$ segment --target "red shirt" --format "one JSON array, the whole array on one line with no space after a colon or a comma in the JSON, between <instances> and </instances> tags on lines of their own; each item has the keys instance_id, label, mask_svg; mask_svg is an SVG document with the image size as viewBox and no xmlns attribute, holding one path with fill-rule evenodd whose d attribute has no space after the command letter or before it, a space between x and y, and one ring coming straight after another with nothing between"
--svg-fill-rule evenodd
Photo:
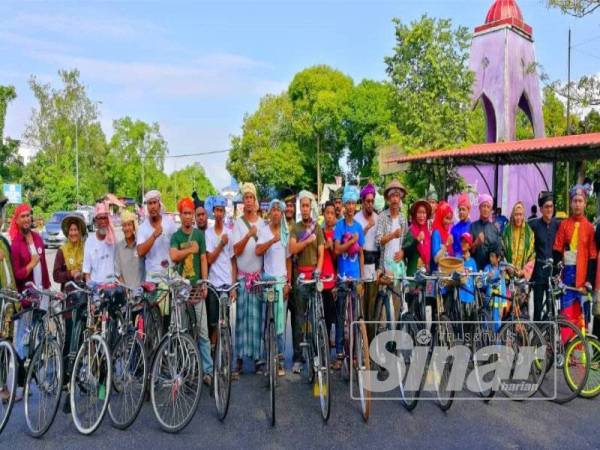
<instances>
[{"instance_id":1,"label":"red shirt","mask_svg":"<svg viewBox=\"0 0 600 450\"><path fill-rule=\"evenodd\" d=\"M26 267L31 260L31 256L28 244L23 234L19 233L15 240L11 244L11 259L17 290L20 292L24 290L26 282L33 282L33 269L28 275ZM32 235L35 248L40 258L42 277L42 289L48 289L51 287L48 270L46 262L44 244L40 235L32 231Z\"/></svg>"},{"instance_id":2,"label":"red shirt","mask_svg":"<svg viewBox=\"0 0 600 450\"><path fill-rule=\"evenodd\" d=\"M324 252L323 264L322 271L322 278L326 278L333 277L334 279L330 282L325 282L323 285L324 289L332 289L335 285L335 276L334 255L333 250L326 248ZM334 239L334 230L326 231L323 229L324 236L326 241L330 239L333 241Z\"/></svg>"}]
</instances>

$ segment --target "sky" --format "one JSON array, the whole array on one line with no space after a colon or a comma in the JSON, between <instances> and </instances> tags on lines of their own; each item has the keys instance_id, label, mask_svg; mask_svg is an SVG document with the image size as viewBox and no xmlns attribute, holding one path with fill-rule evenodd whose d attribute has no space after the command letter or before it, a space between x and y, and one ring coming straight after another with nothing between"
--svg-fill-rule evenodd
<instances>
[{"instance_id":1,"label":"sky","mask_svg":"<svg viewBox=\"0 0 600 450\"><path fill-rule=\"evenodd\" d=\"M282 0L260 1L105 1L35 2L3 0L0 4L0 84L16 86L18 98L9 105L4 135L20 139L36 103L27 83L31 75L59 87L57 70L78 68L91 100L99 102L102 126L108 137L112 134L112 121L126 115L149 122L158 122L168 144L169 156L228 149L232 135L240 133L244 115L255 111L261 96L270 93L277 94L285 90L295 73L314 64L328 64L348 74L357 82L365 78L380 80L386 79L384 57L392 53L395 39L392 18L396 17L406 24L424 15L448 18L471 29L482 24L492 0L429 0L361 1L346 0L300 1ZM551 79L567 79L567 32L572 29L572 78L600 73L600 11L583 19L576 19L546 8L544 0L518 0L525 20L533 29L538 61ZM215 187L219 189L229 184L230 177L225 168L227 153L191 158L167 158L165 170L171 172L194 162L201 163Z\"/></svg>"}]
</instances>

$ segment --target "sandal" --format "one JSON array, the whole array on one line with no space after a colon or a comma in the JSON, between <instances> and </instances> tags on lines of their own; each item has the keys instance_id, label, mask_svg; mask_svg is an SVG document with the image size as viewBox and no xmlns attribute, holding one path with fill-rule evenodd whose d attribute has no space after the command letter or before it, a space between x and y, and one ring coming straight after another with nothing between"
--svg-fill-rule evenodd
<instances>
[{"instance_id":1,"label":"sandal","mask_svg":"<svg viewBox=\"0 0 600 450\"><path fill-rule=\"evenodd\" d=\"M202 379L203 379L204 384L205 384L210 387L211 385L212 387L212 376L209 374L205 374Z\"/></svg>"},{"instance_id":2,"label":"sandal","mask_svg":"<svg viewBox=\"0 0 600 450\"><path fill-rule=\"evenodd\" d=\"M337 358L331 363L330 368L334 370L341 370L343 364L344 356L342 355L337 355Z\"/></svg>"}]
</instances>

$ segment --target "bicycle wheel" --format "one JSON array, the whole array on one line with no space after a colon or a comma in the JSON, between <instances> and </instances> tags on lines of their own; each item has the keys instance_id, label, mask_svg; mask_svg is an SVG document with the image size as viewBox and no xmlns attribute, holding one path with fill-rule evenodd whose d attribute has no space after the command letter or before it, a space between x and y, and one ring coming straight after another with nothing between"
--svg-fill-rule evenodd
<instances>
[{"instance_id":1,"label":"bicycle wheel","mask_svg":"<svg viewBox=\"0 0 600 450\"><path fill-rule=\"evenodd\" d=\"M406 339L408 342L401 342L398 357L397 370L399 381L400 400L403 407L408 411L414 410L417 405L424 376L419 380L409 378L411 365L420 366L418 359L419 354L416 350L417 338L419 331L416 321L416 317L409 311L401 315L398 326L402 339Z\"/></svg>"},{"instance_id":2,"label":"bicycle wheel","mask_svg":"<svg viewBox=\"0 0 600 450\"><path fill-rule=\"evenodd\" d=\"M143 319L143 339L145 348L145 352L148 358L149 363L151 363L155 352L161 341L163 333L163 324L158 307L146 307Z\"/></svg>"},{"instance_id":3,"label":"bicycle wheel","mask_svg":"<svg viewBox=\"0 0 600 450\"><path fill-rule=\"evenodd\" d=\"M302 375L305 382L309 384L313 383L315 378L314 365L314 355L315 351L313 342L312 337L312 333L304 333L304 338L300 345L302 350L302 355L305 362L302 367Z\"/></svg>"},{"instance_id":4,"label":"bicycle wheel","mask_svg":"<svg viewBox=\"0 0 600 450\"><path fill-rule=\"evenodd\" d=\"M275 392L278 362L278 358L276 349L275 328L273 320L269 321L268 336L268 344L267 348L268 352L269 380L270 402L270 420L271 426L275 426L276 422L276 396Z\"/></svg>"},{"instance_id":5,"label":"bicycle wheel","mask_svg":"<svg viewBox=\"0 0 600 450\"><path fill-rule=\"evenodd\" d=\"M351 365L350 358L352 357L350 349L350 335L352 331L351 329L353 318L351 304L352 299L351 298L349 293L346 299L346 304L344 308L344 326L343 330L344 334L344 357L342 366L341 370L341 374L342 378L346 381L350 380Z\"/></svg>"},{"instance_id":6,"label":"bicycle wheel","mask_svg":"<svg viewBox=\"0 0 600 450\"><path fill-rule=\"evenodd\" d=\"M40 437L47 432L55 417L60 401L63 377L63 364L62 351L58 343L53 338L49 337L42 341L36 350L27 372L24 395L25 405L25 416L29 434L34 437Z\"/></svg>"},{"instance_id":7,"label":"bicycle wheel","mask_svg":"<svg viewBox=\"0 0 600 450\"><path fill-rule=\"evenodd\" d=\"M473 337L471 340L471 344L473 371L476 375L477 386L469 387L469 390L475 388L477 394L485 399L489 399L493 397L495 388L494 383L494 372L486 371L485 368L498 359L495 353L487 353L487 349L496 343L496 338L494 328L494 324L488 311L484 309L479 309L477 316L477 322L473 327Z\"/></svg>"},{"instance_id":8,"label":"bicycle wheel","mask_svg":"<svg viewBox=\"0 0 600 450\"><path fill-rule=\"evenodd\" d=\"M213 381L214 394L218 419L223 421L227 414L229 406L231 386L231 341L229 327L222 324L219 328L219 332L215 350L214 372Z\"/></svg>"},{"instance_id":9,"label":"bicycle wheel","mask_svg":"<svg viewBox=\"0 0 600 450\"><path fill-rule=\"evenodd\" d=\"M113 351L113 364L112 391L108 411L113 426L123 430L129 427L136 419L143 405L147 376L147 359L143 343L133 329L119 337Z\"/></svg>"},{"instance_id":10,"label":"bicycle wheel","mask_svg":"<svg viewBox=\"0 0 600 450\"><path fill-rule=\"evenodd\" d=\"M516 400L529 398L537 392L542 383L547 370L546 366L548 362L546 358L546 341L538 327L533 323L521 321L506 322L498 332L498 341L510 350L508 355L500 356L500 367L510 367L507 379L499 379L499 390L510 398ZM523 363L529 365L524 367ZM527 358L531 357L531 361Z\"/></svg>"},{"instance_id":11,"label":"bicycle wheel","mask_svg":"<svg viewBox=\"0 0 600 450\"><path fill-rule=\"evenodd\" d=\"M76 356L70 383L70 404L74 423L78 431L83 434L91 434L99 427L108 408L112 383L112 362L110 352L106 342L100 335L91 335L81 346Z\"/></svg>"},{"instance_id":12,"label":"bicycle wheel","mask_svg":"<svg viewBox=\"0 0 600 450\"><path fill-rule=\"evenodd\" d=\"M587 344L589 355L589 374L584 388L580 391L579 395L584 398L594 398L600 394L600 342L594 336L586 336L585 341ZM572 353L576 353L581 347L581 341L576 338L568 343L565 353L565 357L568 362L571 357ZM577 375L571 373L571 364L566 364L564 368L568 369L565 371L567 383L574 389L577 385Z\"/></svg>"},{"instance_id":13,"label":"bicycle wheel","mask_svg":"<svg viewBox=\"0 0 600 450\"><path fill-rule=\"evenodd\" d=\"M577 397L585 387L589 375L591 358L590 347L584 344L585 340L582 332L577 326L570 322L559 318L555 325L543 324L540 330L547 343L546 360L547 358L546 373L543 382L540 386L540 392L547 397L554 397L553 401L560 404L566 403ZM565 342L560 338L565 335L572 335L573 337ZM580 343L569 348L569 344L574 340ZM570 349L567 355L567 348ZM539 360L535 363L539 365ZM565 333L568 328L569 332Z\"/></svg>"},{"instance_id":14,"label":"bicycle wheel","mask_svg":"<svg viewBox=\"0 0 600 450\"><path fill-rule=\"evenodd\" d=\"M444 361L436 361L432 356L430 364L435 383L437 403L441 410L445 411L449 410L452 405L455 394L455 390L448 387L453 366L453 358L449 357ZM440 348L445 348L449 350L454 346L454 328L449 318L445 315L440 315L440 322L436 324L436 328L434 340L435 345ZM443 364L439 368L438 364Z\"/></svg>"},{"instance_id":15,"label":"bicycle wheel","mask_svg":"<svg viewBox=\"0 0 600 450\"><path fill-rule=\"evenodd\" d=\"M353 344L354 356L356 363L355 371L357 379L355 385L357 388L357 395L360 401L361 413L364 421L367 422L370 414L370 406L371 402L370 393L370 360L366 328L364 323L361 319L357 326L358 328L355 334L355 341Z\"/></svg>"},{"instance_id":16,"label":"bicycle wheel","mask_svg":"<svg viewBox=\"0 0 600 450\"><path fill-rule=\"evenodd\" d=\"M315 377L314 386L315 393L319 396L321 412L323 419L326 423L330 415L331 397L329 374L329 340L324 319L318 321L315 337L316 358L309 363L314 366Z\"/></svg>"},{"instance_id":17,"label":"bicycle wheel","mask_svg":"<svg viewBox=\"0 0 600 450\"><path fill-rule=\"evenodd\" d=\"M197 346L191 336L186 333L175 333L164 338L157 350L152 367L150 391L152 404L155 415L162 429L168 432L173 433L180 431L191 421L196 411L201 392L202 380L201 382L202 369Z\"/></svg>"},{"instance_id":18,"label":"bicycle wheel","mask_svg":"<svg viewBox=\"0 0 600 450\"><path fill-rule=\"evenodd\" d=\"M17 387L17 372L18 368L17 363L17 359L15 351L11 344L7 341L1 339L0 344L0 387L8 391L8 398L7 403L0 401L0 434L8 422L15 401L15 395Z\"/></svg>"}]
</instances>

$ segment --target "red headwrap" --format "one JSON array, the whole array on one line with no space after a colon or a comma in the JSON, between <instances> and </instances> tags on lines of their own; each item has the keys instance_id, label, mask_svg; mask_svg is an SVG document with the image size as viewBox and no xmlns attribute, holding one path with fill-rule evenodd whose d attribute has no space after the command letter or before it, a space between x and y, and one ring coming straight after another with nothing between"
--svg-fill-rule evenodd
<instances>
[{"instance_id":1,"label":"red headwrap","mask_svg":"<svg viewBox=\"0 0 600 450\"><path fill-rule=\"evenodd\" d=\"M458 207L466 207L470 212L471 208L471 204L469 196L467 193L462 193L458 198Z\"/></svg>"},{"instance_id":2,"label":"red headwrap","mask_svg":"<svg viewBox=\"0 0 600 450\"><path fill-rule=\"evenodd\" d=\"M413 211L410 229L414 239L417 240L418 236L422 231L424 237L423 241L417 241L417 251L426 268L428 272L431 258L431 234L428 228L427 219L424 224L419 224L416 217L419 207L414 207Z\"/></svg>"},{"instance_id":3,"label":"red headwrap","mask_svg":"<svg viewBox=\"0 0 600 450\"><path fill-rule=\"evenodd\" d=\"M432 232L438 230L440 234L442 244L444 244L447 242L450 232L450 226L445 226L443 221L445 217L453 214L452 208L447 202L443 201L438 204L435 214L435 217L433 223ZM448 249L450 255L454 254L453 253L451 245Z\"/></svg>"},{"instance_id":4,"label":"red headwrap","mask_svg":"<svg viewBox=\"0 0 600 450\"><path fill-rule=\"evenodd\" d=\"M19 233L19 229L17 224L17 220L20 215L26 212L30 212L31 208L29 204L23 203L18 205L12 217L8 233L11 241L14 241L17 237Z\"/></svg>"},{"instance_id":5,"label":"red headwrap","mask_svg":"<svg viewBox=\"0 0 600 450\"><path fill-rule=\"evenodd\" d=\"M185 197L178 202L178 210L180 214L182 213L184 208L187 208L193 210L191 211L195 211L195 207L193 199L189 197Z\"/></svg>"}]
</instances>

